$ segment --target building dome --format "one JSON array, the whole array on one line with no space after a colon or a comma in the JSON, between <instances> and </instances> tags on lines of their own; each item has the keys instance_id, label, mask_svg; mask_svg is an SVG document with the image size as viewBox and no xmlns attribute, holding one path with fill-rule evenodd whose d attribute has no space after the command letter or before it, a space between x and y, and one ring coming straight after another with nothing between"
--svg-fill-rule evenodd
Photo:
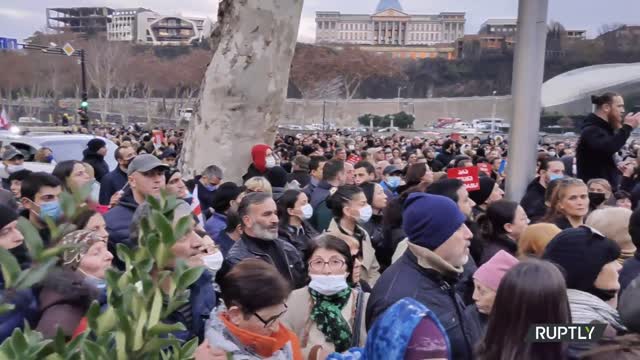
<instances>
[{"instance_id":1,"label":"building dome","mask_svg":"<svg viewBox=\"0 0 640 360\"><path fill-rule=\"evenodd\" d=\"M399 1L400 0L380 0L380 1L376 9L376 13L378 13L384 11L388 9L392 9L400 11L403 11L402 7Z\"/></svg>"}]
</instances>

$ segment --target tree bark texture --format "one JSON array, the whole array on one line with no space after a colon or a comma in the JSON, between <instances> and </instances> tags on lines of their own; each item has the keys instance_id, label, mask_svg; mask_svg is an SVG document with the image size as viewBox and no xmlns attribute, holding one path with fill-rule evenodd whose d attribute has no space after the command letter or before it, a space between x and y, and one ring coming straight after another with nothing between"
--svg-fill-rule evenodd
<instances>
[{"instance_id":1,"label":"tree bark texture","mask_svg":"<svg viewBox=\"0 0 640 360\"><path fill-rule=\"evenodd\" d=\"M303 4L303 0L222 0L219 5L218 26L212 35L213 57L207 69L186 137L181 158L181 170L186 179L201 173L207 166L215 164L224 169L224 181L239 181L250 163L250 148L257 143L273 144L278 122L286 96L289 73L295 47Z\"/></svg>"}]
</instances>

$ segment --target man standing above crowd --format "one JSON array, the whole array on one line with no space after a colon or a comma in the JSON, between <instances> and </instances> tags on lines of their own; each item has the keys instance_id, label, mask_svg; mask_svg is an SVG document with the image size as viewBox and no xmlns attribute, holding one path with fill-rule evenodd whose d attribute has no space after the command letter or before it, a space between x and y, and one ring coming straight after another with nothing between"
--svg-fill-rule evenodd
<instances>
[{"instance_id":1,"label":"man standing above crowd","mask_svg":"<svg viewBox=\"0 0 640 360\"><path fill-rule=\"evenodd\" d=\"M600 96L592 96L592 102L596 107L595 112L590 114L584 121L581 134L576 151L578 178L582 179L585 183L592 179L599 178L606 179L616 190L619 184L620 174L613 156L624 146L632 131L640 125L640 113L629 113L623 120L624 106L624 99L619 94L608 92Z\"/></svg>"}]
</instances>

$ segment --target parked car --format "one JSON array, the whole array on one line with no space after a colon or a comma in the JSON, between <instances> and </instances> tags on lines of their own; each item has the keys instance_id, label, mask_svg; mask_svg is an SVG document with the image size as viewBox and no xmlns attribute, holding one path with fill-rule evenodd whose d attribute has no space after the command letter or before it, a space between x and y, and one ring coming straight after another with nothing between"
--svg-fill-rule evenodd
<instances>
[{"instance_id":1,"label":"parked car","mask_svg":"<svg viewBox=\"0 0 640 360\"><path fill-rule=\"evenodd\" d=\"M381 129L377 131L380 133L389 132L398 132L399 130L399 128L397 127L388 127L384 128Z\"/></svg>"},{"instance_id":2,"label":"parked car","mask_svg":"<svg viewBox=\"0 0 640 360\"><path fill-rule=\"evenodd\" d=\"M42 123L44 122L34 117L19 117L18 119L18 123Z\"/></svg>"},{"instance_id":3,"label":"parked car","mask_svg":"<svg viewBox=\"0 0 640 360\"><path fill-rule=\"evenodd\" d=\"M33 161L36 153L40 148L45 147L50 148L53 152L54 162L59 162L69 160L76 160L81 161L84 157L83 153L89 140L96 138L104 140L107 145L107 154L105 158L110 170L116 169L117 163L114 156L117 145L108 139L91 135L50 133L39 133L23 135L13 134L7 131L0 132L0 146L4 146L11 145L21 152L25 158L25 162L29 162Z\"/></svg>"}]
</instances>

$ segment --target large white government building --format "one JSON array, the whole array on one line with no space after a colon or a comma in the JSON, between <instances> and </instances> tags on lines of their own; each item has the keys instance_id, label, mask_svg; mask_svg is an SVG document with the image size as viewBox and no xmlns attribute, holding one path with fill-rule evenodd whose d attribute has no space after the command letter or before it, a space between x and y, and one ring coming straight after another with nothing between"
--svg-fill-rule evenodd
<instances>
[{"instance_id":1,"label":"large white government building","mask_svg":"<svg viewBox=\"0 0 640 360\"><path fill-rule=\"evenodd\" d=\"M464 36L465 12L444 12L434 15L415 15L405 13L398 0L380 0L375 12L371 15L351 14L342 14L336 11L320 11L316 13L316 44L373 45L416 46L434 45L440 43L452 43Z\"/></svg>"}]
</instances>

